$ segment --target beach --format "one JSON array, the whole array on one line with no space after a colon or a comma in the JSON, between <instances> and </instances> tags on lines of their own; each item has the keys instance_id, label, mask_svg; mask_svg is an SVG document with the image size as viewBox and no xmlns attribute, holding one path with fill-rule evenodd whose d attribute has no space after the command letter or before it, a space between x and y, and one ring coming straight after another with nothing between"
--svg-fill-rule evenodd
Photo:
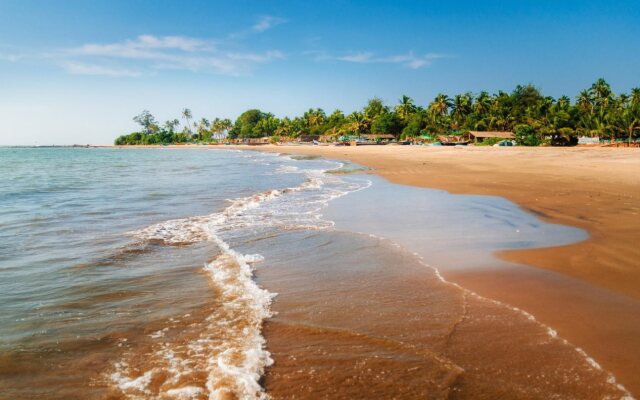
<instances>
[{"instance_id":1,"label":"beach","mask_svg":"<svg viewBox=\"0 0 640 400\"><path fill-rule=\"evenodd\" d=\"M245 399L424 398L492 399L497 398L630 398L638 393L640 302L632 294L536 264L536 255L525 261L511 258L552 246L571 247L594 240L588 227L555 221L549 211L517 202L505 193L475 193L475 187L446 191L447 176L477 176L475 184L481 187L481 177L500 165L515 176L517 164L534 158L528 191L545 200L550 186L535 177L552 166L546 151L565 161L564 149L495 149L376 146L354 148L315 146L153 146L118 148L3 148L7 179L1 186L4 255L0 331L0 391L14 399L31 398L241 398ZM633 153L601 153L600 166L616 154L634 170ZM491 176L505 191L520 184L496 173ZM439 177L440 187L421 178Z\"/></svg>"},{"instance_id":2,"label":"beach","mask_svg":"<svg viewBox=\"0 0 640 400\"><path fill-rule=\"evenodd\" d=\"M444 277L486 297L502 301L530 312L537 318L557 330L561 336L584 349L610 370L633 392L638 393L640 385L635 378L640 374L640 363L637 356L640 352L640 321L636 313L640 292L640 250L636 244L640 233L640 154L636 149L612 148L528 148L373 146L350 147L308 146L243 146L246 149L294 154L311 154L333 159L346 159L371 168L372 172L398 184L442 189L454 193L477 194L500 196L512 201L546 221L583 228L591 235L587 240L571 245L500 252L498 256L506 260L553 272L549 275L535 270L514 268L440 269Z\"/></svg>"}]
</instances>

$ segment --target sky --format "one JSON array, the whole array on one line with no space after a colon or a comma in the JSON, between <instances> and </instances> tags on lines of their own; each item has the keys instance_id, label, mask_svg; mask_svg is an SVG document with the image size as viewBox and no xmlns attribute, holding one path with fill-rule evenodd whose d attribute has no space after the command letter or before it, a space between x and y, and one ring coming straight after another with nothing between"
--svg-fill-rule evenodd
<instances>
[{"instance_id":1,"label":"sky","mask_svg":"<svg viewBox=\"0 0 640 400\"><path fill-rule=\"evenodd\" d=\"M233 119L248 108L258 108L281 117L297 115L314 106L330 112L337 108L347 113L361 108L371 97L379 97L392 106L405 94L425 106L440 92L451 95L464 92L511 90L518 84L534 84L550 96L572 96L603 76L619 94L640 85L640 1L539 0L471 1L266 1L62 0L56 1L0 0L0 145L111 144L116 136L138 129L131 117L147 109L160 121L179 118L182 108L189 107L196 119L220 117Z\"/></svg>"}]
</instances>

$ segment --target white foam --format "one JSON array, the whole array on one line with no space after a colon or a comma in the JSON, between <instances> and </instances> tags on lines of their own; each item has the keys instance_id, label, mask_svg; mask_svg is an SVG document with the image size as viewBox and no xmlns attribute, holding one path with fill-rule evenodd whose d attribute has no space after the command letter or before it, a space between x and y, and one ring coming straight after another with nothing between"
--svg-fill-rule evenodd
<instances>
[{"instance_id":1,"label":"white foam","mask_svg":"<svg viewBox=\"0 0 640 400\"><path fill-rule=\"evenodd\" d=\"M303 169L292 165L279 168L282 173L299 173L305 176L304 181L297 186L271 190L231 200L225 210L207 215L165 221L132 233L141 240L156 241L169 245L188 244L206 240L215 243L220 250L218 257L203 267L209 276L220 306L207 319L202 335L176 350L162 330L153 333L148 337L159 342L151 356L156 364L143 374L138 370L134 375L125 362L118 363L111 377L118 388L128 397L134 398L142 393L149 397L149 385L156 374L168 373L157 397L189 398L205 392L209 399L224 399L232 395L242 399L263 399L267 397L259 383L266 367L273 363L261 332L263 321L272 316L270 305L275 295L259 287L253 280L254 266L265 259L259 254L243 254L231 247L234 240L290 229L325 229L333 227L333 221L323 220L320 212L331 200L371 186L371 182L356 183L348 182L337 176L329 175L323 169ZM181 386L181 379L194 373L196 367L207 372L206 387Z\"/></svg>"},{"instance_id":2,"label":"white foam","mask_svg":"<svg viewBox=\"0 0 640 400\"><path fill-rule=\"evenodd\" d=\"M243 255L230 248L221 238L213 234L212 239L224 253L204 268L209 272L214 285L222 291L221 302L225 308L242 308L241 315L236 317L242 320L243 329L239 332L229 332L228 343L230 347L210 358L207 369L208 373L207 386L210 399L225 399L230 392L241 399L256 399L265 397L259 382L265 368L274 362L265 348L265 341L261 334L261 328L264 320L272 315L269 307L275 295L259 287L253 280L253 264L263 260L262 255ZM227 382L234 382L230 386Z\"/></svg>"},{"instance_id":3,"label":"white foam","mask_svg":"<svg viewBox=\"0 0 640 400\"><path fill-rule=\"evenodd\" d=\"M201 388L192 386L187 386L185 387L171 389L167 390L166 394L170 397L180 400L187 400L197 398L203 391Z\"/></svg>"}]
</instances>

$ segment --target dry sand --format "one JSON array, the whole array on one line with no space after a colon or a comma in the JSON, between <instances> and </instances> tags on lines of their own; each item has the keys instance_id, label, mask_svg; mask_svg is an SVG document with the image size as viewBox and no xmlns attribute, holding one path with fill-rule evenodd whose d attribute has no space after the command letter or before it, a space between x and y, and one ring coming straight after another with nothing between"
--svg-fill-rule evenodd
<instances>
[{"instance_id":1,"label":"dry sand","mask_svg":"<svg viewBox=\"0 0 640 400\"><path fill-rule=\"evenodd\" d=\"M334 159L345 159L373 168L373 172L395 183L441 189L454 193L495 195L505 197L549 222L565 224L586 229L591 236L588 240L567 246L502 252L499 256L507 260L540 268L526 268L455 271L442 271L445 277L487 297L503 301L531 312L541 321L557 329L562 337L583 348L611 372L633 393L640 394L640 316L640 184L640 149L612 148L531 148L377 146L342 147L320 146L267 146L239 146L245 149L296 154L313 154Z\"/></svg>"}]
</instances>

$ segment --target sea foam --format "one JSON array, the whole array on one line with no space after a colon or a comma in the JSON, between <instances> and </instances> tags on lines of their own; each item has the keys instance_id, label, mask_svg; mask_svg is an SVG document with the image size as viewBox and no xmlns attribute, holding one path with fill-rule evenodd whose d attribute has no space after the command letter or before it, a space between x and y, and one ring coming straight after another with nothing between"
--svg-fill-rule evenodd
<instances>
[{"instance_id":1,"label":"sea foam","mask_svg":"<svg viewBox=\"0 0 640 400\"><path fill-rule=\"evenodd\" d=\"M244 241L248 238L287 230L310 229L325 229L333 226L333 222L324 220L320 212L331 200L369 186L371 182L350 182L325 173L326 169L306 169L295 166L284 166L276 170L276 174L303 174L304 181L297 186L270 190L231 200L222 211L207 215L164 221L131 233L139 240L174 246L206 241L214 243L220 252L215 259L205 265L218 306L207 318L197 337L179 345L172 344L163 330L148 336L157 342L152 353L148 354L150 368L145 371L131 368L127 361L117 363L110 378L119 391L129 398L155 398L262 399L267 397L259 382L266 368L274 362L266 349L262 329L263 321L273 315L269 307L276 295L258 286L253 279L254 267L264 259L260 254L245 254L233 248L231 243ZM205 370L207 375L203 385L195 386L189 377Z\"/></svg>"}]
</instances>

